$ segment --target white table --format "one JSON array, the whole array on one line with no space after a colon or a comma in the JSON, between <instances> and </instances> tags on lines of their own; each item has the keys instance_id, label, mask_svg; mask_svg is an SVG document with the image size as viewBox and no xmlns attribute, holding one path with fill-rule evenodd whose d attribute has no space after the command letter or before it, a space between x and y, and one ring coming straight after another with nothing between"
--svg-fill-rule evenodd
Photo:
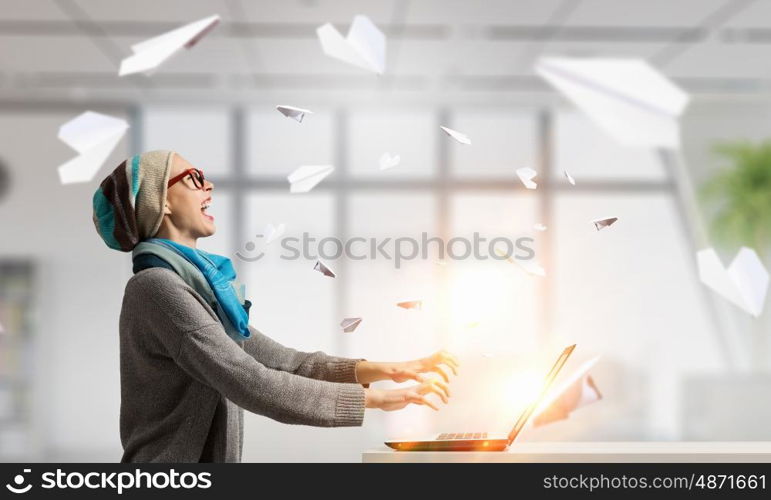
<instances>
[{"instance_id":1,"label":"white table","mask_svg":"<svg viewBox=\"0 0 771 500\"><path fill-rule=\"evenodd\" d=\"M507 451L499 452L408 452L391 450L384 445L381 449L370 450L362 453L362 462L368 463L429 462L474 462L487 463L566 462L570 463L613 462L627 463L638 462L762 462L771 463L771 442L524 442L512 444Z\"/></svg>"}]
</instances>

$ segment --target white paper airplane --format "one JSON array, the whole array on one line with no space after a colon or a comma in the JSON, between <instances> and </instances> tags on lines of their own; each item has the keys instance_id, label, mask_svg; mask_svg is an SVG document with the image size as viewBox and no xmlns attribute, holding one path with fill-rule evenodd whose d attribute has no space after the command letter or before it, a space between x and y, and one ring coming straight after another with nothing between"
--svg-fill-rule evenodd
<instances>
[{"instance_id":1,"label":"white paper airplane","mask_svg":"<svg viewBox=\"0 0 771 500\"><path fill-rule=\"evenodd\" d=\"M346 38L344 38L331 23L327 23L317 28L317 34L322 46L322 50L326 55L343 61L353 65L382 75L385 69L386 43L385 35L380 31L368 17L361 15L356 15L353 20Z\"/></svg>"},{"instance_id":2,"label":"white paper airplane","mask_svg":"<svg viewBox=\"0 0 771 500\"><path fill-rule=\"evenodd\" d=\"M516 173L520 180L527 189L536 189L537 185L532 179L537 176L537 172L531 168L527 167L516 169Z\"/></svg>"},{"instance_id":3,"label":"white paper airplane","mask_svg":"<svg viewBox=\"0 0 771 500\"><path fill-rule=\"evenodd\" d=\"M387 152L380 157L379 162L379 166L381 171L386 170L398 165L400 162L400 155L391 155Z\"/></svg>"},{"instance_id":4,"label":"white paper airplane","mask_svg":"<svg viewBox=\"0 0 771 500\"><path fill-rule=\"evenodd\" d=\"M573 177L565 170L563 170L564 175L568 181L571 185L575 185L576 183Z\"/></svg>"},{"instance_id":5,"label":"white paper airplane","mask_svg":"<svg viewBox=\"0 0 771 500\"><path fill-rule=\"evenodd\" d=\"M319 272L328 277L330 277L335 278L336 276L334 272L326 265L319 260L317 260L316 264L315 264L313 269Z\"/></svg>"},{"instance_id":6,"label":"white paper airplane","mask_svg":"<svg viewBox=\"0 0 771 500\"><path fill-rule=\"evenodd\" d=\"M602 396L593 379L588 373L601 357L597 356L583 364L552 391L547 395L535 413L532 426L536 427L567 418L574 411L582 407L602 399Z\"/></svg>"},{"instance_id":7,"label":"white paper airplane","mask_svg":"<svg viewBox=\"0 0 771 500\"><path fill-rule=\"evenodd\" d=\"M544 268L537 263L532 259L522 260L513 258L503 251L498 248L494 248L495 253L511 264L515 264L529 274L544 277L546 273Z\"/></svg>"},{"instance_id":8,"label":"white paper airplane","mask_svg":"<svg viewBox=\"0 0 771 500\"><path fill-rule=\"evenodd\" d=\"M533 226L535 230L540 231L542 232L547 230L547 226L544 225L540 223L537 223Z\"/></svg>"},{"instance_id":9,"label":"white paper airplane","mask_svg":"<svg viewBox=\"0 0 771 500\"><path fill-rule=\"evenodd\" d=\"M306 114L313 114L313 112L309 110L285 105L279 105L275 108L286 117L291 118L295 120L300 123L302 123L303 119Z\"/></svg>"},{"instance_id":10,"label":"white paper airplane","mask_svg":"<svg viewBox=\"0 0 771 500\"><path fill-rule=\"evenodd\" d=\"M410 309L421 310L422 308L422 303L421 299L416 301L408 301L398 302L396 305L399 307L406 309Z\"/></svg>"},{"instance_id":11,"label":"white paper airplane","mask_svg":"<svg viewBox=\"0 0 771 500\"><path fill-rule=\"evenodd\" d=\"M61 184L79 183L91 181L123 136L129 127L128 123L121 119L91 111L87 111L61 126L58 135L59 139L67 144L80 154L57 168Z\"/></svg>"},{"instance_id":12,"label":"white paper airplane","mask_svg":"<svg viewBox=\"0 0 771 500\"><path fill-rule=\"evenodd\" d=\"M616 217L610 217L608 218L604 218L596 219L592 221L597 231L599 231L604 228L610 226L615 223L619 219Z\"/></svg>"},{"instance_id":13,"label":"white paper airplane","mask_svg":"<svg viewBox=\"0 0 771 500\"><path fill-rule=\"evenodd\" d=\"M676 148L680 147L679 119L689 100L688 95L645 61L640 59L584 58L541 57L536 64L536 72L576 105L597 125L623 146Z\"/></svg>"},{"instance_id":14,"label":"white paper airplane","mask_svg":"<svg viewBox=\"0 0 771 500\"><path fill-rule=\"evenodd\" d=\"M448 135L457 141L463 144L471 145L471 141L468 136L462 133L446 127L440 126L441 129Z\"/></svg>"},{"instance_id":15,"label":"white paper airplane","mask_svg":"<svg viewBox=\"0 0 771 500\"><path fill-rule=\"evenodd\" d=\"M356 329L362 321L362 318L345 318L340 324L340 325L345 333L349 333L355 331Z\"/></svg>"},{"instance_id":16,"label":"white paper airplane","mask_svg":"<svg viewBox=\"0 0 771 500\"><path fill-rule=\"evenodd\" d=\"M290 193L305 193L310 191L326 177L334 171L334 167L330 165L308 165L300 167L291 173L287 178L290 184Z\"/></svg>"},{"instance_id":17,"label":"white paper airplane","mask_svg":"<svg viewBox=\"0 0 771 500\"><path fill-rule=\"evenodd\" d=\"M272 225L273 224L268 224L265 228L263 233L264 235L266 244L270 244L278 238L279 238L284 234L285 230L285 224L281 223L277 227Z\"/></svg>"},{"instance_id":18,"label":"white paper airplane","mask_svg":"<svg viewBox=\"0 0 771 500\"><path fill-rule=\"evenodd\" d=\"M755 317L759 317L763 311L769 280L769 274L755 251L750 248L742 247L726 270L713 248L703 249L697 253L697 258L700 280L707 286L731 302Z\"/></svg>"},{"instance_id":19,"label":"white paper airplane","mask_svg":"<svg viewBox=\"0 0 771 500\"><path fill-rule=\"evenodd\" d=\"M219 23L220 19L219 15L214 15L194 22L132 46L133 55L122 60L119 72L119 76L143 72L149 74L172 56L183 48L190 48L195 45Z\"/></svg>"}]
</instances>

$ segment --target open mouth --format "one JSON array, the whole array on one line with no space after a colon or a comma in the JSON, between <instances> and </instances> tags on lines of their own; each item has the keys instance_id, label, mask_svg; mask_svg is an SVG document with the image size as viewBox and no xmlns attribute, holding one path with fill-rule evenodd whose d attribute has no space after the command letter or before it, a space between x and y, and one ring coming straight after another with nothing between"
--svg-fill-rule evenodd
<instances>
[{"instance_id":1,"label":"open mouth","mask_svg":"<svg viewBox=\"0 0 771 500\"><path fill-rule=\"evenodd\" d=\"M211 215L207 213L207 209L210 207L211 203L211 199L209 199L204 202L203 203L201 207L201 212L203 216L209 220L213 221L214 217Z\"/></svg>"}]
</instances>

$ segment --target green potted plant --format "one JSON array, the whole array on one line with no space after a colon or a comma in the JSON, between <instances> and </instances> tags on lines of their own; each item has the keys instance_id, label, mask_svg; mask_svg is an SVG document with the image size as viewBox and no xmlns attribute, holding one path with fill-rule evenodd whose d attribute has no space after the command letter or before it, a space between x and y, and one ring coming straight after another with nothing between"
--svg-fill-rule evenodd
<instances>
[{"instance_id":1,"label":"green potted plant","mask_svg":"<svg viewBox=\"0 0 771 500\"><path fill-rule=\"evenodd\" d=\"M716 245L732 256L741 245L754 248L768 270L771 262L771 140L758 143L743 141L720 143L714 147L714 153L726 164L702 186L701 195L706 205L711 236ZM752 356L756 369L764 369L770 364L767 347L771 333L771 294L767 294L762 316L754 320Z\"/></svg>"}]
</instances>

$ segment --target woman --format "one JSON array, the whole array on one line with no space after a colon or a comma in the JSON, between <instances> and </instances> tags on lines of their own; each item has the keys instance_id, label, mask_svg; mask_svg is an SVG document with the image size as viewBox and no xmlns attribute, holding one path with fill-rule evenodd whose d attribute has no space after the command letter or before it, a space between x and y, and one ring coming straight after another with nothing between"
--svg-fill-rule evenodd
<instances>
[{"instance_id":1,"label":"woman","mask_svg":"<svg viewBox=\"0 0 771 500\"><path fill-rule=\"evenodd\" d=\"M422 359L405 362L374 362L330 356L320 352L306 353L282 346L248 325L249 303L244 297L229 259L196 249L197 240L215 233L214 219L205 212L212 201L213 184L205 179L203 172L172 151L151 151L124 161L103 181L93 197L94 225L109 248L132 253L135 275L127 282L120 318L120 358L121 392L120 434L124 452L121 462L240 462L243 443L243 409L286 423L329 427L362 425L365 408L400 409L411 403L439 409L427 396L433 393L446 403L449 395L448 376L441 364L456 372L457 359L443 351ZM369 383L388 379L396 382L417 381L410 387L388 391L371 388ZM438 372L443 380L425 378L424 373Z\"/></svg>"}]
</instances>

